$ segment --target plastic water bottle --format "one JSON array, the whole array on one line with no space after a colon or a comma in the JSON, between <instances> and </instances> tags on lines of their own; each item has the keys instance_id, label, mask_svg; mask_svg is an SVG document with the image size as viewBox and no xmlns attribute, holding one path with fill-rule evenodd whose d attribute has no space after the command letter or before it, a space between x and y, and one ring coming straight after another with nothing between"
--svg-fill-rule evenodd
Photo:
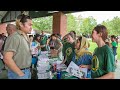
<instances>
[{"instance_id":1,"label":"plastic water bottle","mask_svg":"<svg viewBox=\"0 0 120 90\"><path fill-rule=\"evenodd\" d=\"M87 78L91 78L91 71L90 69L87 73Z\"/></svg>"},{"instance_id":2,"label":"plastic water bottle","mask_svg":"<svg viewBox=\"0 0 120 90\"><path fill-rule=\"evenodd\" d=\"M57 70L57 79L61 79L61 71L59 70Z\"/></svg>"},{"instance_id":3,"label":"plastic water bottle","mask_svg":"<svg viewBox=\"0 0 120 90\"><path fill-rule=\"evenodd\" d=\"M49 71L49 79L52 79L53 77L52 73L53 72Z\"/></svg>"}]
</instances>

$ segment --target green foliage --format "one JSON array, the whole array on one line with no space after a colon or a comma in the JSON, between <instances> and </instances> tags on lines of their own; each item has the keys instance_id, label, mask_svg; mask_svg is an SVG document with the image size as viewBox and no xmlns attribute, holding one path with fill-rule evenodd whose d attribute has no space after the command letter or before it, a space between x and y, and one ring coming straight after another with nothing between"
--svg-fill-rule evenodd
<instances>
[{"instance_id":1,"label":"green foliage","mask_svg":"<svg viewBox=\"0 0 120 90\"><path fill-rule=\"evenodd\" d=\"M85 18L83 18L83 17L79 15L80 16L76 17L71 14L67 14L67 32L69 32L73 30L78 34L76 35L87 34L91 34L91 33L93 29L97 24L96 18L95 20L92 16ZM53 18L52 16L48 16L48 17L37 18L33 19L33 29L39 30L43 30L48 32L51 33L52 33L52 28ZM110 35L114 34L115 35L120 35L120 18L117 16L115 17L111 20L108 19L108 20L102 22L101 24L105 25L106 26L108 30L108 34Z\"/></svg>"},{"instance_id":2,"label":"green foliage","mask_svg":"<svg viewBox=\"0 0 120 90\"><path fill-rule=\"evenodd\" d=\"M67 14L67 32L69 32L73 30L76 31L77 29L77 24L76 17L75 17L71 14Z\"/></svg>"},{"instance_id":3,"label":"green foliage","mask_svg":"<svg viewBox=\"0 0 120 90\"><path fill-rule=\"evenodd\" d=\"M80 27L79 27L81 32L85 34L91 34L91 33L93 29L97 24L96 20L92 17L90 17L86 18L80 19L82 20L78 23L80 23Z\"/></svg>"},{"instance_id":4,"label":"green foliage","mask_svg":"<svg viewBox=\"0 0 120 90\"><path fill-rule=\"evenodd\" d=\"M52 32L52 22L53 18L54 17L51 16L47 17L37 18L33 19L33 29L41 30L49 32Z\"/></svg>"},{"instance_id":5,"label":"green foliage","mask_svg":"<svg viewBox=\"0 0 120 90\"><path fill-rule=\"evenodd\" d=\"M89 40L90 44L89 50L93 53L95 49L97 46L97 44L96 43L91 41L92 40Z\"/></svg>"},{"instance_id":6,"label":"green foliage","mask_svg":"<svg viewBox=\"0 0 120 90\"><path fill-rule=\"evenodd\" d=\"M120 60L120 42L118 45L117 52L118 60Z\"/></svg>"},{"instance_id":7,"label":"green foliage","mask_svg":"<svg viewBox=\"0 0 120 90\"><path fill-rule=\"evenodd\" d=\"M97 24L96 20L92 17L84 18L82 18L82 16L75 17L71 14L67 14L67 31L70 32L72 30L76 31L77 35L79 35L83 33L84 34L91 34L92 30Z\"/></svg>"},{"instance_id":8,"label":"green foliage","mask_svg":"<svg viewBox=\"0 0 120 90\"><path fill-rule=\"evenodd\" d=\"M102 22L102 24L106 26L108 30L109 34L110 35L114 35L112 34L116 35L120 35L119 31L120 33L120 18L117 16L115 17L111 20L107 20Z\"/></svg>"}]
</instances>

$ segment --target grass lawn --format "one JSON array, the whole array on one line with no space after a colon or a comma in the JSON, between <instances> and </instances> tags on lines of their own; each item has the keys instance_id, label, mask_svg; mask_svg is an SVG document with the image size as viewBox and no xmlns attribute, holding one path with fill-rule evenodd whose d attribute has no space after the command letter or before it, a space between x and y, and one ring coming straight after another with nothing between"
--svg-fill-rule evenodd
<instances>
[{"instance_id":1,"label":"grass lawn","mask_svg":"<svg viewBox=\"0 0 120 90\"><path fill-rule=\"evenodd\" d=\"M89 49L92 53L94 50L97 46L97 44L93 42L90 40L89 39L90 43L90 48ZM118 56L118 60L120 60L120 44L119 42L117 52Z\"/></svg>"}]
</instances>

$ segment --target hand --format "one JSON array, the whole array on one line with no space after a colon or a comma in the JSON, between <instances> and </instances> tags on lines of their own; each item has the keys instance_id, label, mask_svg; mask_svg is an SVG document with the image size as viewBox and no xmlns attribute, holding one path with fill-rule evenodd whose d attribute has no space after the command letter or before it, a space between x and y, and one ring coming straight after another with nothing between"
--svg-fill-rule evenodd
<instances>
[{"instance_id":1,"label":"hand","mask_svg":"<svg viewBox=\"0 0 120 90\"><path fill-rule=\"evenodd\" d=\"M81 65L78 67L84 68L88 68L88 66L86 65Z\"/></svg>"},{"instance_id":2,"label":"hand","mask_svg":"<svg viewBox=\"0 0 120 90\"><path fill-rule=\"evenodd\" d=\"M61 63L59 64L61 65L65 63L63 62Z\"/></svg>"},{"instance_id":3,"label":"hand","mask_svg":"<svg viewBox=\"0 0 120 90\"><path fill-rule=\"evenodd\" d=\"M25 75L23 72L22 72L22 73L18 75L21 77Z\"/></svg>"}]
</instances>

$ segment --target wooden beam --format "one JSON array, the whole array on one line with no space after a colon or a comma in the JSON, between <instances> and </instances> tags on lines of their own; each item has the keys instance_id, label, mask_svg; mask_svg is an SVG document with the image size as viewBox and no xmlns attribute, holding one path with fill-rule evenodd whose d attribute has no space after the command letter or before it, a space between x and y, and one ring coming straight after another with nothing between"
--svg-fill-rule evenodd
<instances>
[{"instance_id":1,"label":"wooden beam","mask_svg":"<svg viewBox=\"0 0 120 90\"><path fill-rule=\"evenodd\" d=\"M7 12L1 20L1 24L2 22L3 24L4 20L10 12L11 11L7 11Z\"/></svg>"}]
</instances>

